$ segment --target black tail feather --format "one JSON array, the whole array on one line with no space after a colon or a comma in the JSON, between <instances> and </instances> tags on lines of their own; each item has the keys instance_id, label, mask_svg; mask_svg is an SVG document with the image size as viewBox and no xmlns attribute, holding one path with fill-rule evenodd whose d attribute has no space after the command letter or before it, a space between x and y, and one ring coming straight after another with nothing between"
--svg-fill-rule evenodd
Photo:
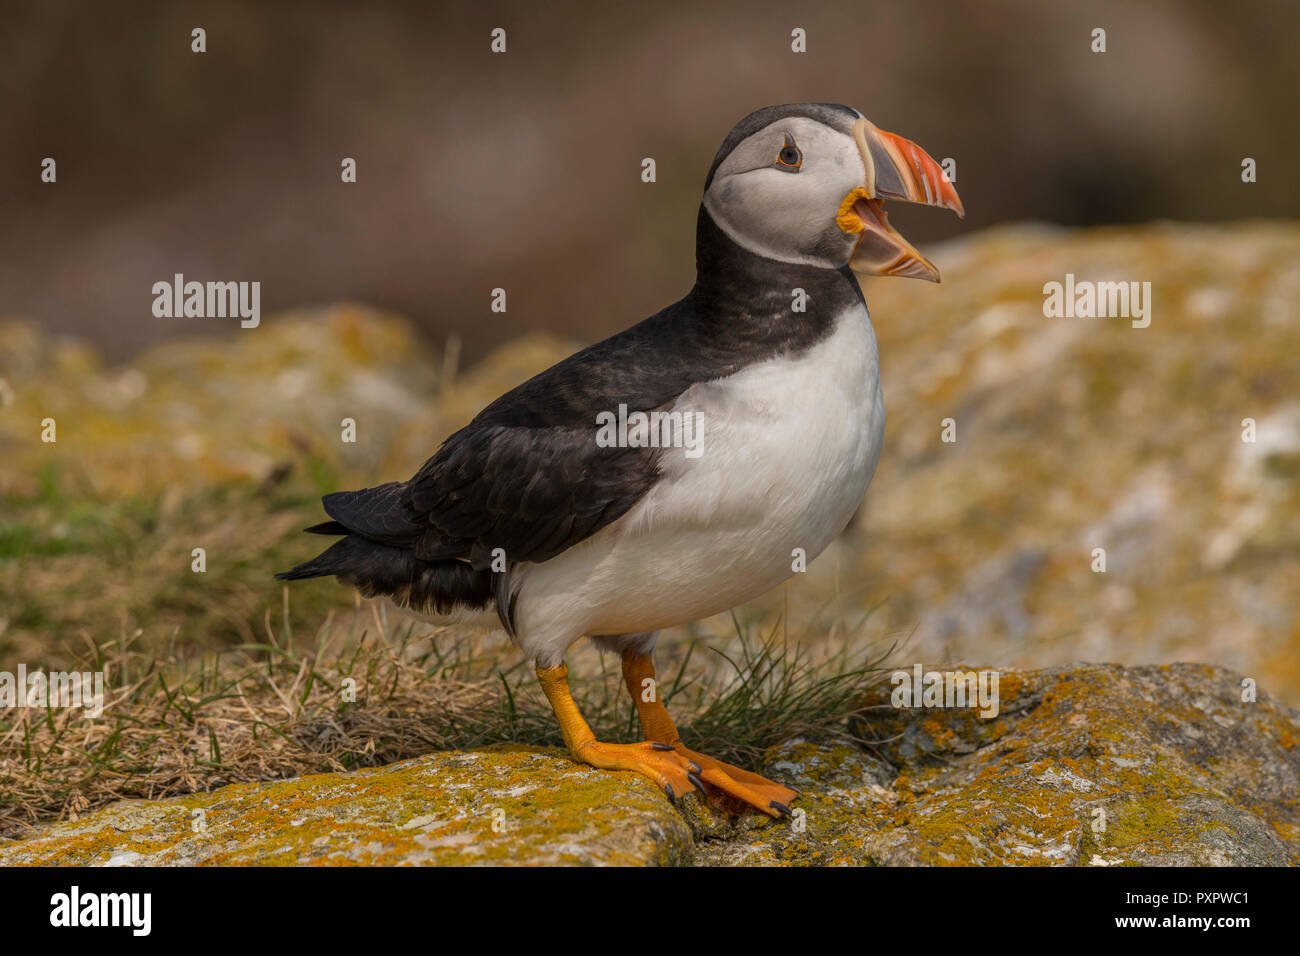
<instances>
[{"instance_id":1,"label":"black tail feather","mask_svg":"<svg viewBox=\"0 0 1300 956\"><path fill-rule=\"evenodd\" d=\"M364 535L374 540L392 544L410 545L430 531L430 524L416 514L407 497L404 483L390 482L375 487L327 494L322 499L322 504L327 515L353 533Z\"/></svg>"},{"instance_id":2,"label":"black tail feather","mask_svg":"<svg viewBox=\"0 0 1300 956\"><path fill-rule=\"evenodd\" d=\"M353 532L338 521L327 521L304 529L306 533L325 535L347 535Z\"/></svg>"},{"instance_id":3,"label":"black tail feather","mask_svg":"<svg viewBox=\"0 0 1300 956\"><path fill-rule=\"evenodd\" d=\"M343 583L355 587L366 597L385 595L401 605L423 613L447 614L459 607L479 609L486 607L494 600L493 573L487 570L477 571L467 562L458 560L422 561L405 549L377 543L346 531L321 530L338 522L328 522L309 530L319 533L347 535L316 557L276 576L280 580L296 580L316 577L335 576Z\"/></svg>"}]
</instances>

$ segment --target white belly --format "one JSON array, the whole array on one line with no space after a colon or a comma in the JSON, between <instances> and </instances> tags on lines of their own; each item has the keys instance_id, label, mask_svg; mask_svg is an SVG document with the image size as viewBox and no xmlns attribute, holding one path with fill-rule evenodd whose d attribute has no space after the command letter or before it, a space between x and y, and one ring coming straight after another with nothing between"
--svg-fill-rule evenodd
<instances>
[{"instance_id":1,"label":"white belly","mask_svg":"<svg viewBox=\"0 0 1300 956\"><path fill-rule=\"evenodd\" d=\"M672 409L703 413L702 454L691 459L679 447L663 452L663 478L628 514L586 541L545 563L516 567L516 628L522 648L545 663L553 663L581 635L638 633L681 624L724 611L764 593L791 576L798 548L810 562L844 529L865 494L877 462L885 422L876 345L866 308L860 305L840 316L832 336L796 358L770 360L723 379L690 387Z\"/></svg>"}]
</instances>

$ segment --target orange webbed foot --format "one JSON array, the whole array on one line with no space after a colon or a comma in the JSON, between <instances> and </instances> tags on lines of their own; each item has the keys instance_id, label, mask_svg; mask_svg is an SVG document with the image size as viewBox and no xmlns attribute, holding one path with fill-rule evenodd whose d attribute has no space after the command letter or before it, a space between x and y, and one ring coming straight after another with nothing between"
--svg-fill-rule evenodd
<instances>
[{"instance_id":1,"label":"orange webbed foot","mask_svg":"<svg viewBox=\"0 0 1300 956\"><path fill-rule=\"evenodd\" d=\"M574 757L599 769L635 771L651 780L672 799L679 798L697 788L703 793L703 784L691 779L701 768L699 764L681 754L672 746L652 741L632 744L613 744L593 740L578 747Z\"/></svg>"},{"instance_id":2,"label":"orange webbed foot","mask_svg":"<svg viewBox=\"0 0 1300 956\"><path fill-rule=\"evenodd\" d=\"M715 788L776 818L790 815L790 803L800 794L797 790L770 780L760 775L688 749L677 743L674 752L701 768L691 774L692 782L704 790L702 784Z\"/></svg>"}]
</instances>

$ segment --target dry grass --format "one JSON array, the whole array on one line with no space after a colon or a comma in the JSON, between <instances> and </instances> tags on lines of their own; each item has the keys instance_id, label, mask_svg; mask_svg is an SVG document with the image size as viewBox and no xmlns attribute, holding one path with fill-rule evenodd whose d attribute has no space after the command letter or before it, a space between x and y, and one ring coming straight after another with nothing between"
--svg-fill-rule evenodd
<instances>
[{"instance_id":1,"label":"dry grass","mask_svg":"<svg viewBox=\"0 0 1300 956\"><path fill-rule=\"evenodd\" d=\"M264 640L260 622L265 606L276 599L277 587L272 574L302 560L313 542L305 542L300 530L319 515L319 494L337 480L329 473L317 481L309 460L285 479L217 484L197 491L112 497L87 493L75 469L51 466L39 470L40 492L33 496L0 495L0 668L21 660L58 668L72 663L90 643L100 644L112 633L142 631L132 647L147 653L174 645L185 655ZM316 585L295 595L295 617L300 627L315 628L338 602L339 590ZM206 573L191 571L191 552L197 545L206 549Z\"/></svg>"},{"instance_id":2,"label":"dry grass","mask_svg":"<svg viewBox=\"0 0 1300 956\"><path fill-rule=\"evenodd\" d=\"M92 720L76 709L12 709L0 716L0 836L16 836L35 823L69 818L120 799L172 796L226 785L390 763L440 749L460 749L496 744L561 745L558 728L528 666L517 653L503 654L489 632L409 625L392 628L373 606L325 623L307 652L294 640L287 588L279 622L264 621L265 642L184 657L173 648L138 649L139 631L88 649L74 669L106 672L104 715ZM736 619L736 639L710 663L691 641L662 649L661 675L687 740L725 759L751 759L764 748L796 734L846 733L846 719L867 687L878 679L885 652L850 653L860 627L843 629L844 651L814 663L784 635L755 636L753 627ZM635 739L635 717L612 658L593 655L573 671L574 694L597 734L607 739ZM346 699L347 679L354 681L355 700Z\"/></svg>"}]
</instances>

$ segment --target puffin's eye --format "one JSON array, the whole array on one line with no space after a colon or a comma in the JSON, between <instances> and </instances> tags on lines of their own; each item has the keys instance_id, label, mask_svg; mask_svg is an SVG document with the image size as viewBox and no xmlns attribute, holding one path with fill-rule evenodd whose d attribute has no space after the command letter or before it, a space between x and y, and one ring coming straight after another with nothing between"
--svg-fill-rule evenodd
<instances>
[{"instance_id":1,"label":"puffin's eye","mask_svg":"<svg viewBox=\"0 0 1300 956\"><path fill-rule=\"evenodd\" d=\"M778 155L777 161L779 165L796 169L800 167L802 163L802 155L800 150L792 144L787 144L780 151Z\"/></svg>"}]
</instances>

